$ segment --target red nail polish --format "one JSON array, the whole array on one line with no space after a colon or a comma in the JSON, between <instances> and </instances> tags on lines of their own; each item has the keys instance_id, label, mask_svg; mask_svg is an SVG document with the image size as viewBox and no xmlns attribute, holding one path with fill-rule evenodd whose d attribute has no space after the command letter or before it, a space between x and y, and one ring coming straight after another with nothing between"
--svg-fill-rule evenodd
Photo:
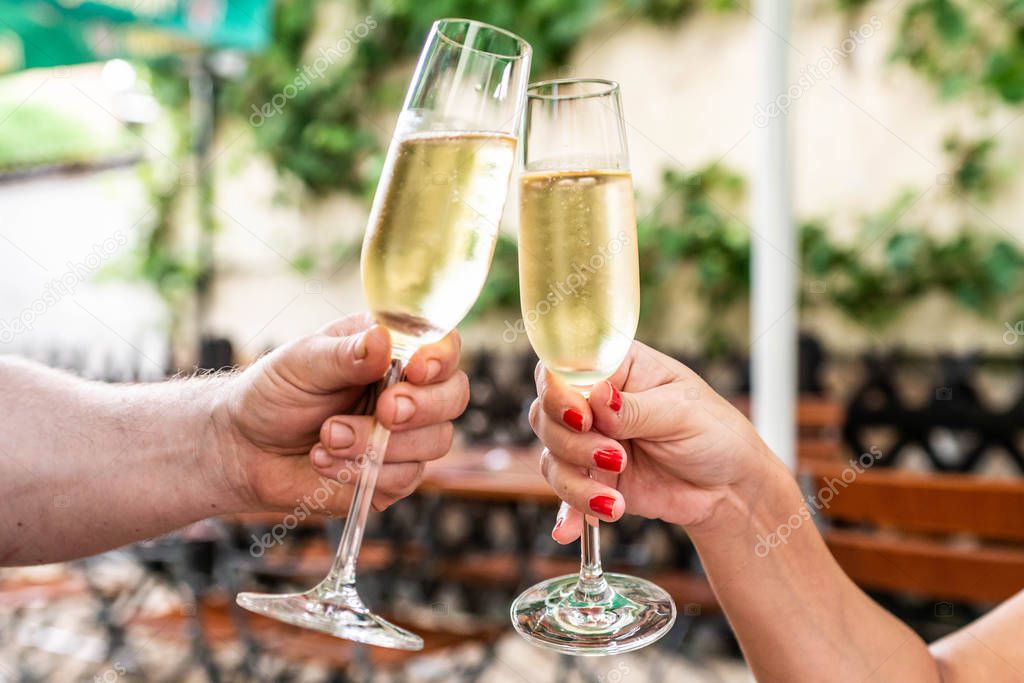
<instances>
[{"instance_id":1,"label":"red nail polish","mask_svg":"<svg viewBox=\"0 0 1024 683\"><path fill-rule=\"evenodd\" d=\"M564 422L571 428L579 432L583 432L583 414L576 410L570 408L565 410L562 417Z\"/></svg>"},{"instance_id":2,"label":"red nail polish","mask_svg":"<svg viewBox=\"0 0 1024 683\"><path fill-rule=\"evenodd\" d=\"M609 381L608 383L610 390L610 394L607 405L616 413L621 409L622 403L621 393Z\"/></svg>"},{"instance_id":3,"label":"red nail polish","mask_svg":"<svg viewBox=\"0 0 1024 683\"><path fill-rule=\"evenodd\" d=\"M613 512L615 501L613 497L609 496L599 495L590 499L589 504L591 510L598 514L607 516L611 516Z\"/></svg>"},{"instance_id":4,"label":"red nail polish","mask_svg":"<svg viewBox=\"0 0 1024 683\"><path fill-rule=\"evenodd\" d=\"M603 448L594 452L593 458L598 468L609 471L618 472L622 469L623 455L619 450L614 448Z\"/></svg>"}]
</instances>

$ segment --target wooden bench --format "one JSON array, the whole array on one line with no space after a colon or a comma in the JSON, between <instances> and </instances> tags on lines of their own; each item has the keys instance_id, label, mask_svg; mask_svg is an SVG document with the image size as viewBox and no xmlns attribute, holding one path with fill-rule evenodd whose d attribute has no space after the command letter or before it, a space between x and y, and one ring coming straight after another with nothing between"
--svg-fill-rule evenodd
<instances>
[{"instance_id":1,"label":"wooden bench","mask_svg":"<svg viewBox=\"0 0 1024 683\"><path fill-rule=\"evenodd\" d=\"M912 594L922 597L984 603L1001 601L1024 589L1024 481L967 475L910 473L902 471L864 471L843 480L844 466L820 464L804 464L803 472L813 495L831 486L836 492L818 514L835 523L825 530L825 539L840 565L856 582L866 588Z\"/></svg>"}]
</instances>

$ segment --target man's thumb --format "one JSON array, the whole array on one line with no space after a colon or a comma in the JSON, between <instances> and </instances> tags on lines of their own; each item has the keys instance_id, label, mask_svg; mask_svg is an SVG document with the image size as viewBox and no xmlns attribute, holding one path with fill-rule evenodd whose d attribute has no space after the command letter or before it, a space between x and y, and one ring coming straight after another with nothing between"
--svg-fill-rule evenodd
<instances>
[{"instance_id":1,"label":"man's thumb","mask_svg":"<svg viewBox=\"0 0 1024 683\"><path fill-rule=\"evenodd\" d=\"M386 329L377 324L364 331L346 336L311 335L285 348L280 361L298 386L306 386L322 392L339 391L349 387L370 384L383 376L389 364L391 347L390 337Z\"/></svg>"}]
</instances>

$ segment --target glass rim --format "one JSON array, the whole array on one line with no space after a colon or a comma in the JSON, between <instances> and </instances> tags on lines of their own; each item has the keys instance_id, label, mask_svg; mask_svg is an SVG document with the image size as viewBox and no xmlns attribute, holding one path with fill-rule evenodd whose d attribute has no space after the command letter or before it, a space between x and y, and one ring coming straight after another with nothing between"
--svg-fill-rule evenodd
<instances>
[{"instance_id":1,"label":"glass rim","mask_svg":"<svg viewBox=\"0 0 1024 683\"><path fill-rule=\"evenodd\" d=\"M441 40L449 44L464 50L503 60L520 60L531 54L532 48L529 42L520 36L506 29L476 20L454 17L438 19L434 22L433 26ZM504 54L471 46L446 34L443 29L448 24L463 24L489 30L512 39L521 48L517 54Z\"/></svg>"},{"instance_id":2,"label":"glass rim","mask_svg":"<svg viewBox=\"0 0 1024 683\"><path fill-rule=\"evenodd\" d=\"M555 101L561 101L612 96L620 93L620 86L618 82L607 79L597 78L562 78L558 79L551 79L532 83L527 86L526 93L528 99ZM543 94L538 90L563 85L588 85L603 86L593 91L564 94Z\"/></svg>"}]
</instances>

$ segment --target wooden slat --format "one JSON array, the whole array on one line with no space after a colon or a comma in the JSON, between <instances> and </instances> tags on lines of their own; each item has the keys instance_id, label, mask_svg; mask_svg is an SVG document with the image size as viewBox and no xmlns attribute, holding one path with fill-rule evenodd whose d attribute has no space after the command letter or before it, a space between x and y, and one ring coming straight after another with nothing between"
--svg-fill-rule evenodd
<instances>
[{"instance_id":1,"label":"wooden slat","mask_svg":"<svg viewBox=\"0 0 1024 683\"><path fill-rule=\"evenodd\" d=\"M980 602L1001 601L1024 589L1024 551L990 548L962 548L947 544L915 539L883 537L877 534L833 529L826 533L826 540L833 554L845 572L862 587L882 590L903 592L931 598Z\"/></svg>"},{"instance_id":2,"label":"wooden slat","mask_svg":"<svg viewBox=\"0 0 1024 683\"><path fill-rule=\"evenodd\" d=\"M898 471L863 471L849 485L843 486L843 466L805 463L802 469L813 478L812 492L823 502L828 497L828 507L820 513L838 519L895 527L905 531L924 533L967 533L986 539L1006 541L1024 541L1024 481L967 475L929 473L923 474ZM824 493L830 483L836 494Z\"/></svg>"},{"instance_id":3,"label":"wooden slat","mask_svg":"<svg viewBox=\"0 0 1024 683\"><path fill-rule=\"evenodd\" d=\"M838 438L826 436L809 436L799 435L797 441L798 463L811 462L834 463L842 462L846 452L843 445Z\"/></svg>"}]
</instances>

